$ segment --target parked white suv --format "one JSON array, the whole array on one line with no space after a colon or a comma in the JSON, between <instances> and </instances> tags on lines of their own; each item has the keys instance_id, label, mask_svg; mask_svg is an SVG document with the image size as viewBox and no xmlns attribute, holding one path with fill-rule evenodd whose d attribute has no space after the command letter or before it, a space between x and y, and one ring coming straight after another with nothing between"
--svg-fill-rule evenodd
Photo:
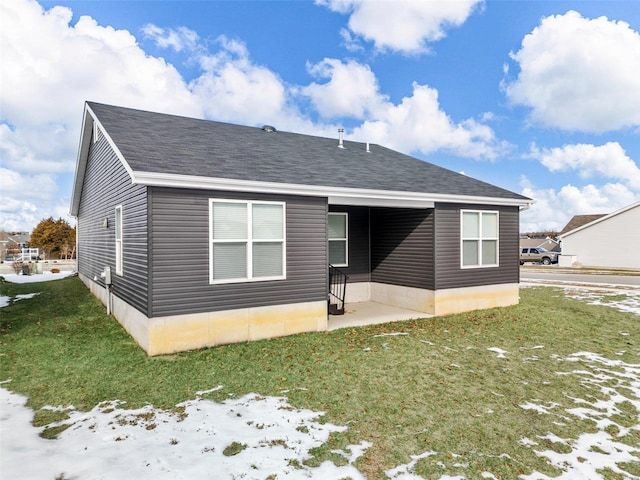
<instances>
[{"instance_id":1,"label":"parked white suv","mask_svg":"<svg viewBox=\"0 0 640 480\"><path fill-rule=\"evenodd\" d=\"M534 248L521 248L520 257L520 265L522 265L526 262L539 262L545 265L549 265L551 264L558 263L558 258L559 254L556 252L549 251L544 248L540 247L536 247Z\"/></svg>"}]
</instances>

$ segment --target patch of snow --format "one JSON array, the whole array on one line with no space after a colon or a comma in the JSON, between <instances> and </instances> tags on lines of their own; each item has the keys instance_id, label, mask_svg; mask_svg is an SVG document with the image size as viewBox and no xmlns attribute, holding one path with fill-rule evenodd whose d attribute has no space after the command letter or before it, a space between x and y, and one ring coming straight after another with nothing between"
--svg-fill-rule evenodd
<instances>
[{"instance_id":1,"label":"patch of snow","mask_svg":"<svg viewBox=\"0 0 640 480\"><path fill-rule=\"evenodd\" d=\"M207 390L199 391L195 392L195 396L198 398L203 397L201 396L206 395L220 390L224 388L222 384Z\"/></svg>"},{"instance_id":2,"label":"patch of snow","mask_svg":"<svg viewBox=\"0 0 640 480\"><path fill-rule=\"evenodd\" d=\"M397 336L405 336L409 334L406 332L391 332L393 333L388 333L378 334L374 335L374 338L378 337Z\"/></svg>"},{"instance_id":3,"label":"patch of snow","mask_svg":"<svg viewBox=\"0 0 640 480\"><path fill-rule=\"evenodd\" d=\"M72 275L76 272L72 271L61 271L58 273L54 274L48 271L46 271L41 274L24 275L12 274L4 274L0 275L0 276L4 277L6 281L13 283L32 283L56 280L64 278Z\"/></svg>"},{"instance_id":4,"label":"patch of snow","mask_svg":"<svg viewBox=\"0 0 640 480\"><path fill-rule=\"evenodd\" d=\"M71 425L54 440L45 440L37 435L43 430L30 425L34 412L25 406L26 397L0 389L2 439L0 443L0 468L3 478L50 478L63 475L67 478L100 478L105 480L127 478L145 479L210 478L213 471L218 478L262 479L276 473L279 479L335 478L349 477L355 480L364 480L364 476L351 463L371 445L364 442L346 448L352 453L344 455L350 462L340 467L327 461L314 468L301 464L310 455L310 450L326 442L331 432L345 431L346 427L320 423L316 420L323 413L293 408L281 397L264 397L253 394L219 403L199 398L178 404L173 410L167 411L147 406L134 410L123 409L120 401L103 402L89 412L70 410L68 419L48 426ZM224 455L225 448L234 442L247 446L232 457Z\"/></svg>"},{"instance_id":5,"label":"patch of snow","mask_svg":"<svg viewBox=\"0 0 640 480\"><path fill-rule=\"evenodd\" d=\"M486 471L481 473L482 478L495 480L499 480L491 473Z\"/></svg>"},{"instance_id":6,"label":"patch of snow","mask_svg":"<svg viewBox=\"0 0 640 480\"><path fill-rule=\"evenodd\" d=\"M517 442L520 444L526 446L535 446L540 444L526 437L524 437Z\"/></svg>"},{"instance_id":7,"label":"patch of snow","mask_svg":"<svg viewBox=\"0 0 640 480\"><path fill-rule=\"evenodd\" d=\"M563 360L582 363L585 368L559 373L580 376L582 385L600 392L599 399L592 395L585 399L566 396L581 407L565 408L566 412L576 418L589 420L595 423L596 432L582 433L575 439L563 439L551 432L539 438L567 445L572 449L567 453L560 453L553 450L535 451L538 456L547 458L551 464L564 472L554 479L568 480L578 478L598 479L603 477L599 472L607 468L625 478L639 478L620 468L619 464L626 462L637 463L640 455L640 446L632 446L619 441L620 437L640 431L640 414L637 422L632 426L625 426L615 422L616 415L620 415L623 411L617 405L630 403L640 413L640 364L629 364L617 359L609 359L590 352L578 352ZM526 480L547 480L548 476L536 471L520 478ZM611 426L617 427L615 436L608 432ZM519 443L529 446L523 438ZM529 402L522 407L535 405Z\"/></svg>"},{"instance_id":8,"label":"patch of snow","mask_svg":"<svg viewBox=\"0 0 640 480\"><path fill-rule=\"evenodd\" d=\"M22 294L17 295L14 297L4 296L0 296L0 308L7 306L12 302L10 301L18 301L22 299L29 299L34 297L40 293L41 292L34 292L36 293Z\"/></svg>"},{"instance_id":9,"label":"patch of snow","mask_svg":"<svg viewBox=\"0 0 640 480\"><path fill-rule=\"evenodd\" d=\"M497 347L490 347L486 349L488 350L498 354L497 357L498 358L506 358L505 354L510 353Z\"/></svg>"},{"instance_id":10,"label":"patch of snow","mask_svg":"<svg viewBox=\"0 0 640 480\"><path fill-rule=\"evenodd\" d=\"M563 288L565 297L583 301L589 304L606 306L614 308L624 312L629 312L640 316L640 288L632 285L621 285L601 283L584 285L577 285L569 281L558 281L548 282L537 280L525 282L524 286L534 286L545 285L555 287Z\"/></svg>"},{"instance_id":11,"label":"patch of snow","mask_svg":"<svg viewBox=\"0 0 640 480\"><path fill-rule=\"evenodd\" d=\"M342 450L332 450L332 454L333 453L340 455L347 459L350 464L354 462L361 456L365 453L365 451L373 445L372 443L366 441L362 441L357 445L351 445L346 449L350 451L349 452Z\"/></svg>"},{"instance_id":12,"label":"patch of snow","mask_svg":"<svg viewBox=\"0 0 640 480\"><path fill-rule=\"evenodd\" d=\"M433 451L428 451L418 455L410 455L411 461L408 463L385 471L385 474L392 480L422 480L422 478L414 473L415 467L419 460L432 456L437 455L437 452Z\"/></svg>"},{"instance_id":13,"label":"patch of snow","mask_svg":"<svg viewBox=\"0 0 640 480\"><path fill-rule=\"evenodd\" d=\"M425 340L419 340L419 341L428 345L432 346L436 345L433 342Z\"/></svg>"},{"instance_id":14,"label":"patch of snow","mask_svg":"<svg viewBox=\"0 0 640 480\"><path fill-rule=\"evenodd\" d=\"M558 406L558 404L554 402L550 402L548 406L541 405L529 402L525 402L527 403L519 405L521 409L528 410L533 410L541 414L549 414L549 410L550 410Z\"/></svg>"}]
</instances>

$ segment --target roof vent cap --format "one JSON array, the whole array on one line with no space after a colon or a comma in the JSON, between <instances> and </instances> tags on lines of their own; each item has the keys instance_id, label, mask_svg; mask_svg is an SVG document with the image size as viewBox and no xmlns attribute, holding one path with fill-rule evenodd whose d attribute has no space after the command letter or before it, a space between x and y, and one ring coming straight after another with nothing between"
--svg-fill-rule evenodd
<instances>
[{"instance_id":1,"label":"roof vent cap","mask_svg":"<svg viewBox=\"0 0 640 480\"><path fill-rule=\"evenodd\" d=\"M270 125L263 125L262 130L266 131L264 132L272 133L277 131L275 127Z\"/></svg>"}]
</instances>

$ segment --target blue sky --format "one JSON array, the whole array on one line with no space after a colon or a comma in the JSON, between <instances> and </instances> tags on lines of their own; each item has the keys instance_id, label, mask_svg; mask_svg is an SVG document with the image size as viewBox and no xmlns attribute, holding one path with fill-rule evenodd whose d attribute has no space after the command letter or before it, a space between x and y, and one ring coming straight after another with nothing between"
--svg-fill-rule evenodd
<instances>
[{"instance_id":1,"label":"blue sky","mask_svg":"<svg viewBox=\"0 0 640 480\"><path fill-rule=\"evenodd\" d=\"M55 1L13 0L0 2L0 229L30 231L44 217L68 217L83 105L86 100L249 125L273 124L280 130L337 137L337 128L345 127L345 138L381 144L534 198L537 202L521 215L521 231L560 230L574 214L608 213L640 200L640 3L635 1L372 1L354 0L288 1Z\"/></svg>"}]
</instances>

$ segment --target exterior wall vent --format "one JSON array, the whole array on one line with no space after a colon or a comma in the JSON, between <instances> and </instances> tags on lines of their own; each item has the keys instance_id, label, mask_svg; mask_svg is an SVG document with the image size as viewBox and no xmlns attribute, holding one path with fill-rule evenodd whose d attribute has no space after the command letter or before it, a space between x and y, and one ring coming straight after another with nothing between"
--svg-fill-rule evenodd
<instances>
[{"instance_id":1,"label":"exterior wall vent","mask_svg":"<svg viewBox=\"0 0 640 480\"><path fill-rule=\"evenodd\" d=\"M262 130L266 131L264 132L272 133L277 131L275 127L270 125L263 125Z\"/></svg>"}]
</instances>

